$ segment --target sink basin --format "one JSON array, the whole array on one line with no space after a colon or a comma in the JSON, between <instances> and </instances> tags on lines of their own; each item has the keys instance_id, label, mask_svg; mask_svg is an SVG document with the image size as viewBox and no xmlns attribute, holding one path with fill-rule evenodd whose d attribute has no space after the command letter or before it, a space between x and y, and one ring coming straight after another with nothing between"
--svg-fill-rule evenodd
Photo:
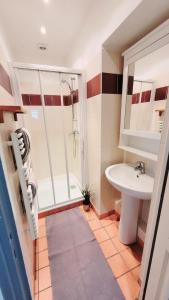
<instances>
[{"instance_id":1,"label":"sink basin","mask_svg":"<svg viewBox=\"0 0 169 300\"><path fill-rule=\"evenodd\" d=\"M133 197L141 199L147 200L151 199L151 197L153 189L154 179L150 176L146 174L139 174L139 171L134 170L134 168L129 165L125 164L118 164L110 166L106 169L105 173L107 178L110 183L111 184L121 192Z\"/></svg>"},{"instance_id":2,"label":"sink basin","mask_svg":"<svg viewBox=\"0 0 169 300\"><path fill-rule=\"evenodd\" d=\"M108 167L105 171L105 174L110 184L120 191L122 200L121 215L119 229L119 238L121 242L128 245L136 242L138 222L139 208L140 204L140 200L150 200L152 195L154 180L152 177L146 174L142 174L129 165L125 164L117 164Z\"/></svg>"}]
</instances>

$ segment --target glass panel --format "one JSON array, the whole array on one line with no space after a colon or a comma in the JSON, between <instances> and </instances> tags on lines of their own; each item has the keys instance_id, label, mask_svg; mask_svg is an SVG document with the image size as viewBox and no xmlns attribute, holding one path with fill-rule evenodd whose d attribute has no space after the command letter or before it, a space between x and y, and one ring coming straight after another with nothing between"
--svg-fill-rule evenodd
<instances>
[{"instance_id":1,"label":"glass panel","mask_svg":"<svg viewBox=\"0 0 169 300\"><path fill-rule=\"evenodd\" d=\"M80 135L80 107L78 87L78 75L66 74L62 74L62 88L64 107L64 128L66 140L67 149L67 153L69 173L70 197L73 200L78 199L82 197L81 190L81 158Z\"/></svg>"},{"instance_id":2,"label":"glass panel","mask_svg":"<svg viewBox=\"0 0 169 300\"><path fill-rule=\"evenodd\" d=\"M23 115L23 120L25 128L27 128L30 133L31 137L31 148L32 162L36 179L38 184L38 195L39 209L41 210L54 205L54 200L51 179L49 164L45 130L44 124L43 109L41 103L39 79L38 71L28 70L23 70L18 70L18 77L23 104L25 107L27 113Z\"/></svg>"},{"instance_id":3,"label":"glass panel","mask_svg":"<svg viewBox=\"0 0 169 300\"><path fill-rule=\"evenodd\" d=\"M128 66L128 83L126 99L125 124L126 129L147 131L152 132L156 132L161 133L163 126L164 116L168 97L169 83L169 60L168 56L169 48L169 44L164 46L145 56L133 63Z\"/></svg>"},{"instance_id":4,"label":"glass panel","mask_svg":"<svg viewBox=\"0 0 169 300\"><path fill-rule=\"evenodd\" d=\"M60 83L60 76L58 73L43 71L41 71L40 74L42 87L43 91L45 106L45 115L49 145L51 160L54 188L56 205L69 201L69 196L68 187L66 167L65 152L64 137L63 108L61 105L61 99L60 92L61 88Z\"/></svg>"}]
</instances>

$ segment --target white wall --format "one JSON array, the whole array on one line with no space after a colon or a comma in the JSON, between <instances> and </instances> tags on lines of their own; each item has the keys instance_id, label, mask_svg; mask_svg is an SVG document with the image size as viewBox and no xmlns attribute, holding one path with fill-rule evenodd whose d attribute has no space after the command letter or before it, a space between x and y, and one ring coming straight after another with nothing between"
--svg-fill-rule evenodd
<instances>
[{"instance_id":1,"label":"white wall","mask_svg":"<svg viewBox=\"0 0 169 300\"><path fill-rule=\"evenodd\" d=\"M87 99L87 131L88 153L89 184L93 193L92 202L97 211L100 215L112 210L115 206L115 201L120 198L120 193L109 184L105 176L105 170L110 164L121 162L123 158L122 153L118 148L120 124L121 98L121 95L103 94L101 91L99 95ZM121 56L113 53L109 53L104 49L101 50L88 65L86 69L87 76L87 81L91 79L102 72L115 73L122 74L122 61Z\"/></svg>"},{"instance_id":2,"label":"white wall","mask_svg":"<svg viewBox=\"0 0 169 300\"><path fill-rule=\"evenodd\" d=\"M10 60L10 55L7 48L6 43L3 36L1 32L0 33L0 63L7 73L9 74L9 70L8 63ZM14 99L5 88L0 85L0 105L15 105L15 101Z\"/></svg>"}]
</instances>

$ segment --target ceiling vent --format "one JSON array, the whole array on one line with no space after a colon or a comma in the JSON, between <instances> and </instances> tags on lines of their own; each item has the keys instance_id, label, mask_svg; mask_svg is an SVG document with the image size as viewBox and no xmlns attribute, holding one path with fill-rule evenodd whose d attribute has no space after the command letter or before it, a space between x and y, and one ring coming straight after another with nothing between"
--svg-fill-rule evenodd
<instances>
[{"instance_id":1,"label":"ceiling vent","mask_svg":"<svg viewBox=\"0 0 169 300\"><path fill-rule=\"evenodd\" d=\"M42 43L38 44L38 49L42 51L48 50L47 49L47 44L40 44Z\"/></svg>"}]
</instances>

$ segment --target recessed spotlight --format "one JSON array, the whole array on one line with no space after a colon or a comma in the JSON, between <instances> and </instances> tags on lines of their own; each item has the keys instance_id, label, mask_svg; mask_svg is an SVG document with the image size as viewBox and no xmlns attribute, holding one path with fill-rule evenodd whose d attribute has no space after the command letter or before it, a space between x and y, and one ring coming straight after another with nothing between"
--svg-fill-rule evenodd
<instances>
[{"instance_id":1,"label":"recessed spotlight","mask_svg":"<svg viewBox=\"0 0 169 300\"><path fill-rule=\"evenodd\" d=\"M46 28L43 26L40 27L40 31L44 36L46 33Z\"/></svg>"},{"instance_id":2,"label":"recessed spotlight","mask_svg":"<svg viewBox=\"0 0 169 300\"><path fill-rule=\"evenodd\" d=\"M44 3L47 4L49 3L49 0L43 0Z\"/></svg>"}]
</instances>

